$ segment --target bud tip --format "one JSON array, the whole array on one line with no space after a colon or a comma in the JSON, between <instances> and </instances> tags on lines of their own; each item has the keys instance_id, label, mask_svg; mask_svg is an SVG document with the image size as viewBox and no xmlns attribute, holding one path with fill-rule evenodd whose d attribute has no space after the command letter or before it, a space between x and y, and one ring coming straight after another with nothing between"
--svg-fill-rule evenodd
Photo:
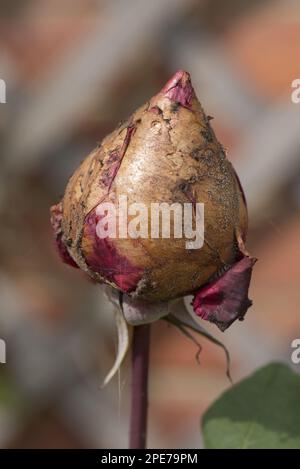
<instances>
[{"instance_id":1,"label":"bud tip","mask_svg":"<svg viewBox=\"0 0 300 469\"><path fill-rule=\"evenodd\" d=\"M161 91L161 94L165 95L171 100L175 102L180 103L183 107L190 108L191 106L191 101L195 94L191 81L190 74L183 70L178 70L171 78L166 84Z\"/></svg>"}]
</instances>

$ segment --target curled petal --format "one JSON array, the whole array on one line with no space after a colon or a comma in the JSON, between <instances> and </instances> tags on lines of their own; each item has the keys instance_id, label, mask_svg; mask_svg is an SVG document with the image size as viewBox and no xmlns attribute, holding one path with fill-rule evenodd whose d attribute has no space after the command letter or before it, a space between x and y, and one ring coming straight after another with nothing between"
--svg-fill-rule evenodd
<instances>
[{"instance_id":1,"label":"curled petal","mask_svg":"<svg viewBox=\"0 0 300 469\"><path fill-rule=\"evenodd\" d=\"M193 302L193 307L196 314L202 318L216 324L220 330L224 331L237 319L242 320L247 312L248 308L252 305L252 301L248 297L248 292L253 266L257 260L246 256L231 266L229 270L224 273L221 277L200 289L195 295Z\"/></svg>"},{"instance_id":2,"label":"curled petal","mask_svg":"<svg viewBox=\"0 0 300 469\"><path fill-rule=\"evenodd\" d=\"M180 104L184 107L191 108L191 101L195 94L194 90L191 83L190 75L186 72L182 70L178 70L173 76L167 83L163 89L162 89L161 93L168 97L170 100L176 102Z\"/></svg>"}]
</instances>

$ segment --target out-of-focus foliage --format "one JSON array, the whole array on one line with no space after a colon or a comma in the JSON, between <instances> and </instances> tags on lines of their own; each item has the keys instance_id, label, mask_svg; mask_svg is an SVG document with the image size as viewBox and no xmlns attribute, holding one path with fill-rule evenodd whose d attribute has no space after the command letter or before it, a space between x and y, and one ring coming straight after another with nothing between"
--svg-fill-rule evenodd
<instances>
[{"instance_id":1,"label":"out-of-focus foliage","mask_svg":"<svg viewBox=\"0 0 300 469\"><path fill-rule=\"evenodd\" d=\"M208 410L203 417L203 424L204 440L206 448L263 449L285 449L289 448L300 449L300 402L299 398L300 392L300 376L284 364L272 363L260 369L248 378L235 385L221 396Z\"/></svg>"}]
</instances>

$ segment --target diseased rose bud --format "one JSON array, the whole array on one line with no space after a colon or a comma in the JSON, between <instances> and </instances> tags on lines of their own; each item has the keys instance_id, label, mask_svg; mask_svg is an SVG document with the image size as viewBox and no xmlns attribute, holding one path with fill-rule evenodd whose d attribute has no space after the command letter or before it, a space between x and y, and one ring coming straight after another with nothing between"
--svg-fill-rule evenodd
<instances>
[{"instance_id":1,"label":"diseased rose bud","mask_svg":"<svg viewBox=\"0 0 300 469\"><path fill-rule=\"evenodd\" d=\"M106 283L135 299L152 302L165 301L195 292L194 307L196 314L215 323L223 330L237 318L242 318L251 303L247 296L252 267L255 261L246 251L244 246L247 230L247 211L245 199L240 183L222 145L218 142L210 125L210 119L204 112L196 96L188 72L178 71L167 83L162 90L103 140L101 144L91 152L75 172L68 183L62 202L52 208L52 221L59 250L64 261L81 268L97 281ZM191 204L195 216L197 203L204 203L204 244L199 249L187 248L187 237L151 238L151 225L144 236L135 238L119 232L115 237L100 237L97 228L103 214L98 207L108 202L119 208L121 197L126 198L127 207L135 203L144 205L150 213L152 204ZM116 209L118 227L124 220ZM131 213L128 218L128 229L133 217ZM171 212L171 221L176 216Z\"/></svg>"}]
</instances>

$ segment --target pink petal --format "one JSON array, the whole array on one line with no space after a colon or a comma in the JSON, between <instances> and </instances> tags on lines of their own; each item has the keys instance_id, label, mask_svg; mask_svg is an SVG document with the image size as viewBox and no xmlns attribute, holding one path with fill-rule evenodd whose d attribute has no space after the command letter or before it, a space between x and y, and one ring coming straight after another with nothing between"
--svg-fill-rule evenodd
<instances>
[{"instance_id":1,"label":"pink petal","mask_svg":"<svg viewBox=\"0 0 300 469\"><path fill-rule=\"evenodd\" d=\"M193 87L191 83L190 75L186 72L182 70L178 70L166 84L162 90L161 89L161 94L163 94L169 98L172 101L180 103L183 107L190 108L191 104L192 98L195 97L195 93Z\"/></svg>"},{"instance_id":2,"label":"pink petal","mask_svg":"<svg viewBox=\"0 0 300 469\"><path fill-rule=\"evenodd\" d=\"M256 259L245 256L239 261L232 265L229 270L224 273L221 277L200 289L195 295L193 302L193 307L196 314L204 319L214 323L223 331L227 329L236 319L242 320L248 309L252 304L248 297L248 292L253 266L256 261Z\"/></svg>"},{"instance_id":3,"label":"pink petal","mask_svg":"<svg viewBox=\"0 0 300 469\"><path fill-rule=\"evenodd\" d=\"M100 218L96 213L96 209L93 209L87 216L85 220L84 237L90 240L90 247L89 252L85 252L85 259L87 264L94 272L98 272L101 276L109 281L114 283L119 287L121 291L128 293L134 291L142 277L143 271L132 263L129 259L122 255L120 255L114 244L112 239L107 238L101 239L97 236L96 229L97 224Z\"/></svg>"}]
</instances>

